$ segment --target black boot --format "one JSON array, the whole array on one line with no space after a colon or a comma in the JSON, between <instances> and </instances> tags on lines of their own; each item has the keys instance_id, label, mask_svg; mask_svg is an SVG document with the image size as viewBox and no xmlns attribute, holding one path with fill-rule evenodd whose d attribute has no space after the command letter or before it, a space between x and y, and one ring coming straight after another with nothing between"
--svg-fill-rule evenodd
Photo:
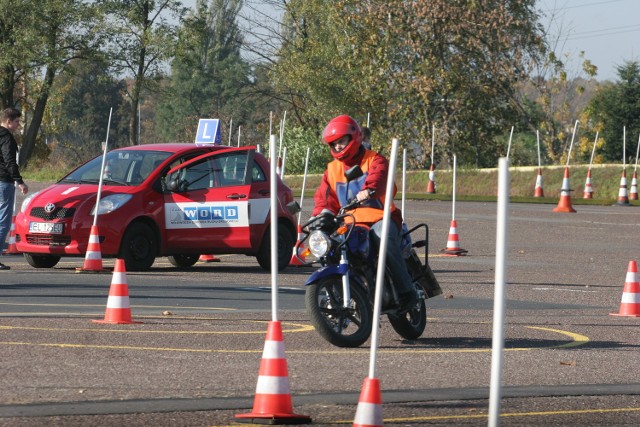
<instances>
[{"instance_id":1,"label":"black boot","mask_svg":"<svg viewBox=\"0 0 640 427\"><path fill-rule=\"evenodd\" d=\"M414 288L413 290L406 292L399 293L398 297L399 299L400 311L405 312L409 311L414 308L417 304L419 300L418 294Z\"/></svg>"}]
</instances>

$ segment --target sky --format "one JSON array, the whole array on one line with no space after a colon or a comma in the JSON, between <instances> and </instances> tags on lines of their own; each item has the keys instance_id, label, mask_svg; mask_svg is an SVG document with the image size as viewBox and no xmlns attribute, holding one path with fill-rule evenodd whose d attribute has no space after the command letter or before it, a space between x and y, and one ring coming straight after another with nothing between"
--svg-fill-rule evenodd
<instances>
[{"instance_id":1,"label":"sky","mask_svg":"<svg viewBox=\"0 0 640 427\"><path fill-rule=\"evenodd\" d=\"M617 81L617 67L627 61L640 61L640 0L537 0L537 8L547 15L541 22L552 36L550 42L557 41L557 53L562 55L571 77L579 71L582 60L577 56L584 50L584 56L599 68L596 79Z\"/></svg>"}]
</instances>

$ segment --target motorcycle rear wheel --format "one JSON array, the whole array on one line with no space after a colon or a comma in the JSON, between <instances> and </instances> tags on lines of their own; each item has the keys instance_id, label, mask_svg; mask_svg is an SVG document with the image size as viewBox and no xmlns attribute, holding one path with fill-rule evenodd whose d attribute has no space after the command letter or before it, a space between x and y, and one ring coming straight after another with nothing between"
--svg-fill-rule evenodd
<instances>
[{"instance_id":1,"label":"motorcycle rear wheel","mask_svg":"<svg viewBox=\"0 0 640 427\"><path fill-rule=\"evenodd\" d=\"M426 327L427 320L425 300L421 298L415 307L414 307L406 313L400 316L389 314L388 318L394 330L402 337L409 340L414 340L420 337L424 331Z\"/></svg>"},{"instance_id":2,"label":"motorcycle rear wheel","mask_svg":"<svg viewBox=\"0 0 640 427\"><path fill-rule=\"evenodd\" d=\"M372 308L364 291L358 286L351 286L351 296L349 306L344 308L343 300L342 276L337 275L325 278L307 287L305 297L306 309L312 323L318 332L326 340L337 347L357 347L365 343L371 334L372 324Z\"/></svg>"}]
</instances>

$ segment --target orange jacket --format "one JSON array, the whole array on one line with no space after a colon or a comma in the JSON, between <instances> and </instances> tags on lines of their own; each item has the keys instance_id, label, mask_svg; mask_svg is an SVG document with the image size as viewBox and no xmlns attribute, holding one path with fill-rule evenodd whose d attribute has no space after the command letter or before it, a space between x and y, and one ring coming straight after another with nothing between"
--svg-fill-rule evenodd
<instances>
[{"instance_id":1,"label":"orange jacket","mask_svg":"<svg viewBox=\"0 0 640 427\"><path fill-rule=\"evenodd\" d=\"M334 160L328 164L321 183L314 197L315 205L312 215L318 215L322 210L327 209L335 214L343 206L355 197L358 192L364 189L374 190L375 194L360 207L352 211L357 223L370 225L382 219L385 200L386 182L388 174L388 161L382 156L371 150L362 149L362 153L357 154L355 163L348 165L341 161ZM363 176L351 182L347 189L347 181L343 173L354 164L359 164L363 172ZM400 226L402 222L402 214L392 201L391 206L392 219ZM394 192L393 197L397 191L394 185Z\"/></svg>"}]
</instances>

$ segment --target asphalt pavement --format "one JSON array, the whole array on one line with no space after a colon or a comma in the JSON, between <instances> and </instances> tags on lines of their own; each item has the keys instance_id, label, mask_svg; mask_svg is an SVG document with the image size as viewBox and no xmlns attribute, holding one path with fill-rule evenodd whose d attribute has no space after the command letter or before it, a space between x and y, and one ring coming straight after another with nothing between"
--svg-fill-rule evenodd
<instances>
[{"instance_id":1,"label":"asphalt pavement","mask_svg":"<svg viewBox=\"0 0 640 427\"><path fill-rule=\"evenodd\" d=\"M237 424L236 415L252 411L267 326L273 318L270 275L262 271L252 257L221 256L221 263L199 264L188 270L174 269L161 257L148 273L127 273L132 314L138 325L108 325L91 322L104 316L111 274L76 274L83 259L66 258L51 270L34 270L18 255L3 259L13 270L0 273L0 346L2 353L0 400L0 426L170 425L197 426ZM503 384L501 405L502 425L638 425L640 421L640 385L634 370L640 360L639 318L610 316L619 310L629 262L638 254L638 208L613 206L578 206L575 214L553 213L551 205L510 204ZM402 340L383 318L375 373L381 385L384 425L487 425L495 277L495 204L459 202L455 209L460 246L469 251L466 257L447 257L439 250L446 246L452 211L451 202L406 202L409 226L425 221L430 225L429 259L445 293L427 301L430 319L423 337L413 341ZM311 416L314 425L352 424L370 359L369 343L355 350L332 347L313 330L304 309L304 282L311 268L291 268L278 275L278 302L294 412ZM108 270L114 260L104 260Z\"/></svg>"}]
</instances>

